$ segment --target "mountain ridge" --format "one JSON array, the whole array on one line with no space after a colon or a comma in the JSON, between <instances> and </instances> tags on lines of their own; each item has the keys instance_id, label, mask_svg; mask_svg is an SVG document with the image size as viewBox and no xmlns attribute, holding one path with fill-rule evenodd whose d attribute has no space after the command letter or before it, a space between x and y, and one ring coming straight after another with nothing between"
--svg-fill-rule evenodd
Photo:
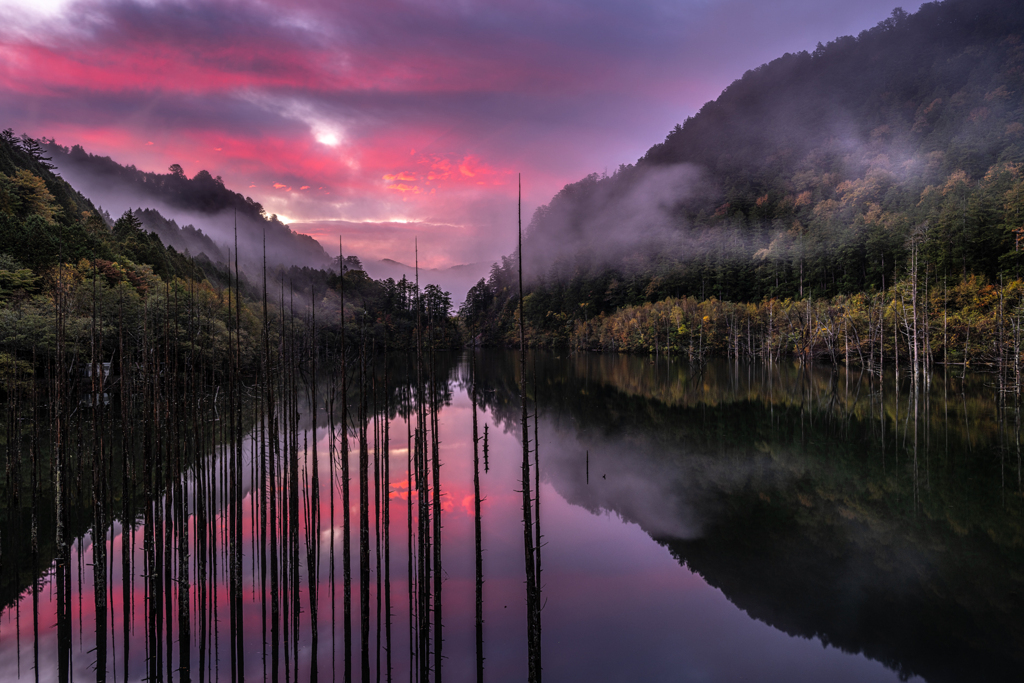
<instances>
[{"instance_id":1,"label":"mountain ridge","mask_svg":"<svg viewBox=\"0 0 1024 683\"><path fill-rule=\"evenodd\" d=\"M651 147L635 164L623 164L611 175L592 174L566 186L534 213L524 233L523 262L533 312L526 315L535 329L561 344L572 323L677 296L742 302L830 297L885 290L913 269L920 280L951 288L973 274L987 282L1024 276L1024 255L1017 249L1024 188L1024 6L1005 0L928 2L912 15L900 9L857 36L842 36L809 52L789 53L749 71ZM490 279L466 297L475 302L467 317L470 327L490 330L490 340L508 337L517 254L497 263Z\"/></svg>"},{"instance_id":2,"label":"mountain ridge","mask_svg":"<svg viewBox=\"0 0 1024 683\"><path fill-rule=\"evenodd\" d=\"M147 228L156 231L165 242L196 256L208 250L211 242L216 244L219 252L206 254L212 260L224 259L228 250L234 251L234 228L236 224L241 238L238 243L239 258L249 270L262 266L264 233L268 265L324 268L330 264L330 257L313 237L293 231L274 215L268 215L260 203L226 187L222 179L202 169L189 179L178 164L173 164L165 174L140 171L133 166L124 166L110 158L87 153L80 145L64 147L51 140L44 141L44 146L59 172L84 194L106 209L140 211Z\"/></svg>"}]
</instances>

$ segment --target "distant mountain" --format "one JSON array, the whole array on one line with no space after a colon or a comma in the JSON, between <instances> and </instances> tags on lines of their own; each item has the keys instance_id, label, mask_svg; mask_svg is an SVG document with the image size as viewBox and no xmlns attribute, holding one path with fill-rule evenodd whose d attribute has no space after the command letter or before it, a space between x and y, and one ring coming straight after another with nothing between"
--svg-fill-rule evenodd
<instances>
[{"instance_id":1,"label":"distant mountain","mask_svg":"<svg viewBox=\"0 0 1024 683\"><path fill-rule=\"evenodd\" d=\"M453 295L453 303L456 308L460 306L467 291L481 279L486 277L490 270L490 265L485 263L472 263L452 266L447 268L437 269L419 268L420 286L424 287L428 284L435 284ZM415 267L390 259L363 262L363 267L369 276L376 280L393 279L398 282L404 275L410 281L415 281Z\"/></svg>"},{"instance_id":2,"label":"distant mountain","mask_svg":"<svg viewBox=\"0 0 1024 683\"><path fill-rule=\"evenodd\" d=\"M166 279L174 276L189 277L197 275L189 261L173 248L169 248L154 233L142 229L138 221L120 219L111 226L88 198L78 191L65 179L57 175L44 147L30 137L16 138L9 129L0 133L0 261L0 303L13 292L34 293L48 270L59 262L76 264L81 260L93 260L100 267L113 269L108 273L113 280L125 277L138 287L144 287L147 278L154 274ZM122 272L110 265L115 262L121 264Z\"/></svg>"},{"instance_id":3,"label":"distant mountain","mask_svg":"<svg viewBox=\"0 0 1024 683\"><path fill-rule=\"evenodd\" d=\"M109 158L89 154L80 146L64 147L51 140L44 146L59 173L96 204L115 217L127 210L143 210L142 220L148 229L156 231L166 243L193 256L205 253L214 261L225 259L229 249L234 253L234 230L237 222L239 259L251 268L263 265L263 235L265 234L268 265L325 268L331 260L319 243L310 236L296 233L273 216L268 216L258 202L226 188L222 180L203 169L189 179L176 164L165 174L143 172L132 166L123 166ZM209 253L213 244L217 253Z\"/></svg>"}]
</instances>

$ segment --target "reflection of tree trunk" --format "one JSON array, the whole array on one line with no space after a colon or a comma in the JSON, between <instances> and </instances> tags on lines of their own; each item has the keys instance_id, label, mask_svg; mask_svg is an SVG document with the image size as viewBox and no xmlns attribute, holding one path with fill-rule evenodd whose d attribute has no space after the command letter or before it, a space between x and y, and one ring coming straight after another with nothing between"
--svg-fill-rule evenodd
<instances>
[{"instance_id":1,"label":"reflection of tree trunk","mask_svg":"<svg viewBox=\"0 0 1024 683\"><path fill-rule=\"evenodd\" d=\"M483 634L483 573L482 550L481 506L479 460L476 385L476 354L475 349L472 353L472 383L470 389L472 409L473 439L474 450L473 454L474 476L474 520L475 542L475 584L476 588L475 615L476 657L477 683L482 683L484 675Z\"/></svg>"},{"instance_id":2,"label":"reflection of tree trunk","mask_svg":"<svg viewBox=\"0 0 1024 683\"><path fill-rule=\"evenodd\" d=\"M383 476L384 487L383 494L384 503L383 510L384 542L384 592L386 621L385 626L385 643L387 682L391 683L392 675L391 602L390 567L390 476L389 429L390 421L389 398L389 368L387 347L385 344L384 365L384 399Z\"/></svg>"},{"instance_id":3,"label":"reflection of tree trunk","mask_svg":"<svg viewBox=\"0 0 1024 683\"><path fill-rule=\"evenodd\" d=\"M368 480L369 457L367 435L367 408L366 403L367 389L365 340L360 348L360 396L359 419L359 484L360 500L359 517L360 551L359 562L360 576L360 624L361 646L361 679L363 683L370 683L369 654L369 516L368 506L369 500Z\"/></svg>"},{"instance_id":4,"label":"reflection of tree trunk","mask_svg":"<svg viewBox=\"0 0 1024 683\"><path fill-rule=\"evenodd\" d=\"M153 426L158 431L153 456L156 479L154 490L154 548L155 556L154 561L156 569L154 593L152 599L156 606L156 672L159 680L163 680L164 664L164 630L165 604L170 605L171 598L167 594L166 549L166 530L164 524L165 489L163 455L166 449L166 434L161 430L166 424L166 407L167 397L162 394L159 380L160 368L166 368L167 333L165 328L164 333L164 362L154 359L154 379ZM169 668L171 653L169 647L167 653ZM166 329L167 318L165 310L164 325ZM229 402L229 411L233 408Z\"/></svg>"},{"instance_id":5,"label":"reflection of tree trunk","mask_svg":"<svg viewBox=\"0 0 1024 683\"><path fill-rule=\"evenodd\" d=\"M382 601L382 580L381 569L382 563L381 530L381 430L378 401L376 364L374 363L372 374L372 401L374 446L373 450L374 472L374 504L376 599L376 664L375 668L377 683L381 677L381 663ZM376 354L371 352L371 358L375 360ZM375 343L370 347L375 351Z\"/></svg>"},{"instance_id":6,"label":"reflection of tree trunk","mask_svg":"<svg viewBox=\"0 0 1024 683\"><path fill-rule=\"evenodd\" d=\"M913 496L914 510L917 510L919 498L919 482L918 451L918 405L920 389L916 376L916 368L915 370L915 380L913 384L913 419L914 423L913 444Z\"/></svg>"},{"instance_id":7,"label":"reflection of tree trunk","mask_svg":"<svg viewBox=\"0 0 1024 683\"><path fill-rule=\"evenodd\" d=\"M270 358L269 347L269 331L268 329L266 350L268 371L267 394L268 423L270 450L268 455L269 501L270 567L271 630L271 682L277 683L280 669L279 653L280 631L279 575L278 532L279 523L278 508L279 483L277 474L280 450L280 438L274 400L274 382L269 375Z\"/></svg>"},{"instance_id":8,"label":"reflection of tree trunk","mask_svg":"<svg viewBox=\"0 0 1024 683\"><path fill-rule=\"evenodd\" d=\"M416 614L414 595L414 580L415 560L413 552L413 478L412 455L413 450L412 433L412 392L410 388L406 398L406 409L405 420L407 428L407 542L407 558L408 562L407 585L409 616L409 627L410 683L412 683L415 670L416 654L415 622Z\"/></svg>"},{"instance_id":9,"label":"reflection of tree trunk","mask_svg":"<svg viewBox=\"0 0 1024 683\"><path fill-rule=\"evenodd\" d=\"M431 458L433 489L433 588L434 612L433 628L434 642L434 673L436 683L440 683L442 679L442 653L443 647L442 592L441 535L441 498L439 450L439 400L437 388L438 380L435 373L435 362L434 343L431 347L430 362L431 441Z\"/></svg>"},{"instance_id":10,"label":"reflection of tree trunk","mask_svg":"<svg viewBox=\"0 0 1024 683\"><path fill-rule=\"evenodd\" d=\"M535 585L535 625L537 672L537 681L541 680L541 668L539 664L542 659L541 619L540 615L541 607L542 574L541 553L542 544L541 523L539 451L539 396L535 395L540 391L537 381L536 354L533 354L533 380L535 396L534 409L534 484L535 518L534 522L535 534L535 562L536 566ZM735 361L738 362L738 351Z\"/></svg>"},{"instance_id":11,"label":"reflection of tree trunk","mask_svg":"<svg viewBox=\"0 0 1024 683\"><path fill-rule=\"evenodd\" d=\"M191 582L189 574L188 489L183 477L184 466L183 459L188 454L187 445L188 436L181 430L187 424L188 414L186 406L194 406L196 397L190 395L194 390L190 383L179 384L176 380L175 387L184 387L181 400L175 402L176 419L175 424L176 437L175 442L175 484L177 488L178 569L179 657L179 676L182 681L191 681L191 627L190 598ZM175 292L175 340L179 338L178 315L178 291L176 287ZM172 376L177 380L180 369L178 365L178 347L176 343ZM187 378L187 372L181 372L182 379Z\"/></svg>"},{"instance_id":12,"label":"reflection of tree trunk","mask_svg":"<svg viewBox=\"0 0 1024 683\"><path fill-rule=\"evenodd\" d=\"M329 585L331 609L331 681L337 680L336 669L336 598L335 575L335 475L336 439L334 412L335 389L333 384L329 387L328 410L329 434L329 509L330 531L329 568ZM327 360L329 364L329 350Z\"/></svg>"},{"instance_id":13,"label":"reflection of tree trunk","mask_svg":"<svg viewBox=\"0 0 1024 683\"><path fill-rule=\"evenodd\" d=\"M280 452L281 456L280 487L281 491L280 510L280 520L281 554L280 563L281 579L280 583L281 595L281 629L285 679L290 680L291 672L289 655L291 606L289 595L291 590L290 575L290 534L288 488L290 474L288 465L291 440L292 397L289 386L290 365L286 353L284 282L282 277L280 285L280 305L281 315L279 336L278 355L281 404L280 419Z\"/></svg>"}]
</instances>

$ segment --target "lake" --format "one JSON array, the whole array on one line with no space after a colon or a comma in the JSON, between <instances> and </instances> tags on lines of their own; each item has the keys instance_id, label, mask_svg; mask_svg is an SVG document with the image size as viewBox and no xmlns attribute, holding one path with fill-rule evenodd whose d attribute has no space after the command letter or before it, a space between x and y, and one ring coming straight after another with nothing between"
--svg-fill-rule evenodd
<instances>
[{"instance_id":1,"label":"lake","mask_svg":"<svg viewBox=\"0 0 1024 683\"><path fill-rule=\"evenodd\" d=\"M410 358L364 364L362 399L355 365L348 369L348 445L351 592L350 671L356 681L368 663L369 680L477 680L477 521L480 529L482 644L485 681L523 681L528 672L527 566L539 567L539 662L548 681L1017 681L1024 664L1024 508L1018 396L1000 393L992 376L958 367L917 379L888 367L881 379L855 367L713 362L701 367L670 358L532 352L526 358L531 523L540 520L540 555L525 550L519 354L500 350L437 355L417 374ZM59 640L52 487L38 483L34 543L30 494L12 499L11 481L29 482L27 459L12 476L11 438L6 439L8 486L0 546L0 680L57 680L62 655L74 680L345 680L343 463L338 372L317 374L315 431L311 376L295 374L275 434L261 391L245 385L232 413L221 394L172 420L164 433L150 434L116 394L78 406L68 427L82 459L105 438L104 486L81 465L69 515L65 629L70 642ZM180 455L150 474L135 445L149 439ZM49 429L22 427L21 443L47 463ZM104 499L103 543L95 543L95 500ZM361 423L365 425L365 481L360 482ZM37 479L49 481L49 464L36 464Z\"/></svg>"}]
</instances>

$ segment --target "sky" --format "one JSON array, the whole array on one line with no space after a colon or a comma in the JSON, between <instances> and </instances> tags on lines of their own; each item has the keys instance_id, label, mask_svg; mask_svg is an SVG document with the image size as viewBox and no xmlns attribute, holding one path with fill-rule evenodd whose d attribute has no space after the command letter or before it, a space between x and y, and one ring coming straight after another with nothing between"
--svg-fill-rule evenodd
<instances>
[{"instance_id":1,"label":"sky","mask_svg":"<svg viewBox=\"0 0 1024 683\"><path fill-rule=\"evenodd\" d=\"M447 0L301 0L285 3L208 0L0 0L0 127L49 139L157 173L178 162L189 177L204 169L334 251L339 233L361 258L412 261L414 236L419 240L421 263L429 267L494 261L514 248L516 236L517 179L521 173L524 222L567 183L636 161L645 151L746 71L779 56L872 27L890 13L897 0L673 0ZM920 2L901 4L912 13Z\"/></svg>"}]
</instances>

